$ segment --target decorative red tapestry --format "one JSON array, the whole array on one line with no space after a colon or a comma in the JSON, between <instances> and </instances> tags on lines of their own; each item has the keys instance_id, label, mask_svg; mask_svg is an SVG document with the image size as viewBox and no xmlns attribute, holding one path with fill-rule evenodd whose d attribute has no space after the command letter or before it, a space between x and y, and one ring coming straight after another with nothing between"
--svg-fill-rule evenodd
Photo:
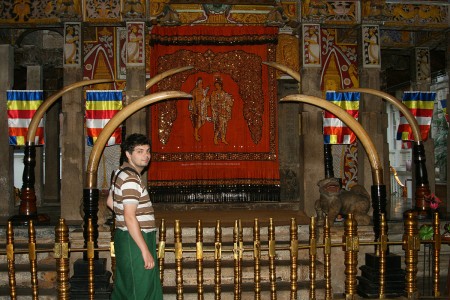
<instances>
[{"instance_id":1,"label":"decorative red tapestry","mask_svg":"<svg viewBox=\"0 0 450 300\"><path fill-rule=\"evenodd\" d=\"M192 66L192 70L185 71L162 80L152 91L181 90L194 96L191 100L172 100L151 106L150 128L152 144L152 161L149 172L149 188L155 202L166 201L179 202L183 201L206 202L241 201L279 201L279 176L276 78L274 70L261 63L275 60L275 49L278 30L273 28L245 26L241 27L184 26L178 27L153 27L151 39L151 76L179 67Z\"/></svg>"}]
</instances>

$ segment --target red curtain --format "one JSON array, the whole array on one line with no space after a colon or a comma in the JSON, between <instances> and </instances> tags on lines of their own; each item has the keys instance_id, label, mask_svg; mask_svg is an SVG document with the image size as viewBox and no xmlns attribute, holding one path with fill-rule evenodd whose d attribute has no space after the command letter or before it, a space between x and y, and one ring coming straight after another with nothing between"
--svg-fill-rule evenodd
<instances>
[{"instance_id":1,"label":"red curtain","mask_svg":"<svg viewBox=\"0 0 450 300\"><path fill-rule=\"evenodd\" d=\"M240 201L279 200L279 178L276 77L274 72L261 62L275 60L277 28L255 27L241 27L184 26L178 27L153 27L151 39L151 77L173 68L190 66L194 68L163 79L152 91L180 90L196 96L195 100L181 100L167 101L151 107L150 129L152 144L152 161L149 171L149 190L153 193L153 201Z\"/></svg>"}]
</instances>

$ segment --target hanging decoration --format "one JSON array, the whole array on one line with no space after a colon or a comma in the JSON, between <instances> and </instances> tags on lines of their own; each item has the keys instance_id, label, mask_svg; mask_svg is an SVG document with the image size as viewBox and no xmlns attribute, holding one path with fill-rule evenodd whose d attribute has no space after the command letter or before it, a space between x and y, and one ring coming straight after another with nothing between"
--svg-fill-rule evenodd
<instances>
[{"instance_id":1,"label":"hanging decoration","mask_svg":"<svg viewBox=\"0 0 450 300\"><path fill-rule=\"evenodd\" d=\"M415 117L419 125L421 133L422 141L427 141L431 125L432 115L433 117L434 102L436 98L436 92L412 92L406 91L404 93L402 102L408 107L411 112ZM411 127L402 113L400 111L400 123L397 132L397 140L408 141L414 141L414 138Z\"/></svg>"},{"instance_id":2,"label":"hanging decoration","mask_svg":"<svg viewBox=\"0 0 450 300\"><path fill-rule=\"evenodd\" d=\"M111 118L113 118L116 113L122 109L122 91L110 90L104 91L96 90L88 90L86 93L86 122L87 144L89 146L93 146L96 140L105 126ZM114 132L108 141L106 146L120 145L122 141L122 126L119 126Z\"/></svg>"},{"instance_id":3,"label":"hanging decoration","mask_svg":"<svg viewBox=\"0 0 450 300\"><path fill-rule=\"evenodd\" d=\"M353 144L356 140L356 136L352 130L343 122L333 114L327 111L323 111L323 124L324 144ZM345 110L357 120L359 113L359 108L360 92L345 92L343 93L331 91L326 91L326 100L331 102Z\"/></svg>"},{"instance_id":4,"label":"hanging decoration","mask_svg":"<svg viewBox=\"0 0 450 300\"><path fill-rule=\"evenodd\" d=\"M9 132L9 137L10 145L20 146L25 145L26 140L30 123L36 111L43 102L43 90L7 90L7 97L8 122ZM44 120L41 119L35 134L35 145L44 145Z\"/></svg>"},{"instance_id":5,"label":"hanging decoration","mask_svg":"<svg viewBox=\"0 0 450 300\"><path fill-rule=\"evenodd\" d=\"M238 27L183 26L175 28L154 27L152 33L152 56L151 76L176 67L193 66L192 71L183 72L160 81L153 91L180 90L190 93L193 100L168 101L151 107L152 163L149 171L149 188L154 201L190 202L279 201L279 175L277 121L277 101L275 72L261 62L275 60L277 29L255 26Z\"/></svg>"}]
</instances>

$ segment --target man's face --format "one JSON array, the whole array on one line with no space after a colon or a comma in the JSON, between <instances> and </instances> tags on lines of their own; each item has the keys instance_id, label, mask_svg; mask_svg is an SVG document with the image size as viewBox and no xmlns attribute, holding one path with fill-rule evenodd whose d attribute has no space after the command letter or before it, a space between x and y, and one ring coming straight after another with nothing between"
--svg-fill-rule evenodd
<instances>
[{"instance_id":1,"label":"man's face","mask_svg":"<svg viewBox=\"0 0 450 300\"><path fill-rule=\"evenodd\" d=\"M144 168L149 164L150 160L150 146L148 145L138 145L137 147L136 145L132 153L126 152L127 157L130 164L137 168Z\"/></svg>"}]
</instances>

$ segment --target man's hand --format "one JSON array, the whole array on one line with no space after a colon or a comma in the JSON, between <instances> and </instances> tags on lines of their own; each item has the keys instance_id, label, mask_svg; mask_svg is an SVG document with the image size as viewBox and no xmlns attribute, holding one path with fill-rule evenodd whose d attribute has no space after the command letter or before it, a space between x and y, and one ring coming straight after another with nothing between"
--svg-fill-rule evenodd
<instances>
[{"instance_id":1,"label":"man's hand","mask_svg":"<svg viewBox=\"0 0 450 300\"><path fill-rule=\"evenodd\" d=\"M155 265L154 259L150 252L149 252L147 248L147 251L142 252L142 254L144 262L144 268L147 269L153 269Z\"/></svg>"}]
</instances>

